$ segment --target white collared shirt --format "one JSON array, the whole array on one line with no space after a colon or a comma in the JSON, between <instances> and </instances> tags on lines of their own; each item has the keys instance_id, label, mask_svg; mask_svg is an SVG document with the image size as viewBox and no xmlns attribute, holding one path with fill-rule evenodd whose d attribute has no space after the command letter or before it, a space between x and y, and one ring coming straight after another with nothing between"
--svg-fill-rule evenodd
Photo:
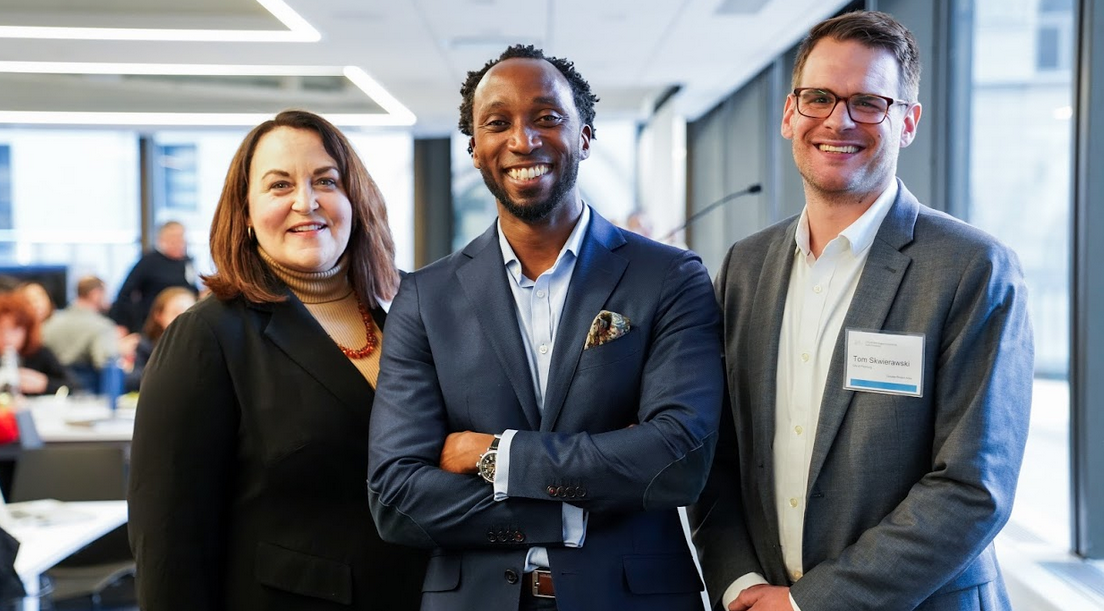
<instances>
[{"instance_id":1,"label":"white collared shirt","mask_svg":"<svg viewBox=\"0 0 1104 611\"><path fill-rule=\"evenodd\" d=\"M780 335L776 387L774 453L775 497L783 556L790 578L795 581L803 575L802 548L804 518L810 463L827 376L838 337L875 236L898 193L894 180L866 212L826 245L819 259L811 253L807 209L803 211L797 227L794 257Z\"/></svg>"},{"instance_id":2,"label":"white collared shirt","mask_svg":"<svg viewBox=\"0 0 1104 611\"><path fill-rule=\"evenodd\" d=\"M558 325L583 240L591 218L590 207L584 204L580 217L552 266L534 280L523 275L521 263L503 233L500 219L498 223L498 238L510 287L516 306L520 331L526 351L538 408L543 415L544 400ZM516 429L503 432L497 455L493 497L499 502L508 498L509 466L510 449ZM585 538L586 511L563 502L563 533L565 547L581 547ZM544 547L531 547L526 559L526 573L538 567L549 567L547 551Z\"/></svg>"},{"instance_id":3,"label":"white collared shirt","mask_svg":"<svg viewBox=\"0 0 1104 611\"><path fill-rule=\"evenodd\" d=\"M796 242L780 334L776 384L775 429L773 444L775 499L783 557L790 580L796 581L803 576L803 534L809 471L824 390L828 383L842 384L842 380L828 381L827 376L838 337L875 237L898 193L897 181L893 180L889 186L862 215L826 245L818 259L811 252L807 207L801 212L795 235ZM741 577L726 590L722 598L726 607L745 588L765 581L761 575L750 574Z\"/></svg>"}]
</instances>

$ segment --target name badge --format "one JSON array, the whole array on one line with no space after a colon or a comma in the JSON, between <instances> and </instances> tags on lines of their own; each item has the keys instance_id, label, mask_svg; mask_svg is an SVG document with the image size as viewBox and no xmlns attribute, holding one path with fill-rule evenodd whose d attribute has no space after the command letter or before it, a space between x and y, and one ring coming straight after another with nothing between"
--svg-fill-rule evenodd
<instances>
[{"instance_id":1,"label":"name badge","mask_svg":"<svg viewBox=\"0 0 1104 611\"><path fill-rule=\"evenodd\" d=\"M923 372L924 334L895 334L848 329L846 347L845 389L850 390L919 397L923 394Z\"/></svg>"}]
</instances>

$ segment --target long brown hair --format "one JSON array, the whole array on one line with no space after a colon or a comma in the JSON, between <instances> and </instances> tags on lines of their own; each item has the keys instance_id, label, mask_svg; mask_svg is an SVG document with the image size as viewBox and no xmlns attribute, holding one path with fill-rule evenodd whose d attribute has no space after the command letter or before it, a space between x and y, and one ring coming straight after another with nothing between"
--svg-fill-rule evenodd
<instances>
[{"instance_id":1,"label":"long brown hair","mask_svg":"<svg viewBox=\"0 0 1104 611\"><path fill-rule=\"evenodd\" d=\"M316 114L301 110L287 110L254 128L245 138L232 159L211 225L210 248L216 272L202 279L218 299L226 300L241 296L253 302L277 302L286 299L282 283L270 272L258 253L257 246L248 231L249 170L259 139L277 127L286 127L313 131L319 135L326 151L336 162L346 194L351 204L353 220L346 252L350 263L350 281L362 303L376 308L377 297L390 300L397 292L399 277L394 261L394 244L388 223L385 203L381 193L349 141L334 125Z\"/></svg>"},{"instance_id":2,"label":"long brown hair","mask_svg":"<svg viewBox=\"0 0 1104 611\"><path fill-rule=\"evenodd\" d=\"M25 357L38 351L42 347L41 330L41 324L30 302L22 295L17 292L5 292L0 294L0 318L11 317L16 325L25 329L26 333L26 338L23 346L18 349L20 356Z\"/></svg>"},{"instance_id":3,"label":"long brown hair","mask_svg":"<svg viewBox=\"0 0 1104 611\"><path fill-rule=\"evenodd\" d=\"M142 333L155 344L167 329L162 325L158 319L166 308L170 301L180 296L187 296L195 300L195 293L189 288L176 286L165 288L157 294L152 304L143 327Z\"/></svg>"}]
</instances>

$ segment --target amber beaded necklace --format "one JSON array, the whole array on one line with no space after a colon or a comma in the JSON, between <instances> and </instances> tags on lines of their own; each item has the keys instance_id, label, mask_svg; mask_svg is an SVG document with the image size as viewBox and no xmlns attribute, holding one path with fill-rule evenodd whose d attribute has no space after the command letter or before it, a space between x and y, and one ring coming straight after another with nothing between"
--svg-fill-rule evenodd
<instances>
[{"instance_id":1,"label":"amber beaded necklace","mask_svg":"<svg viewBox=\"0 0 1104 611\"><path fill-rule=\"evenodd\" d=\"M343 354L350 359L359 359L364 358L372 354L377 347L378 341L374 330L374 326L369 311L358 297L357 303L364 325L366 333L366 343L362 348L354 350L341 345L340 343L335 342Z\"/></svg>"}]
</instances>

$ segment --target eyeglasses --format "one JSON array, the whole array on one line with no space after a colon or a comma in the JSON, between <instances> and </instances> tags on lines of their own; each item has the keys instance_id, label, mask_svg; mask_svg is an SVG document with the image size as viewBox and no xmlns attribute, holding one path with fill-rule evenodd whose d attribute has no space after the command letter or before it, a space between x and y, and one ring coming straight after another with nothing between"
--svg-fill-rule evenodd
<instances>
[{"instance_id":1,"label":"eyeglasses","mask_svg":"<svg viewBox=\"0 0 1104 611\"><path fill-rule=\"evenodd\" d=\"M838 103L843 100L849 116L855 123L870 124L881 124L887 116L890 107L899 104L909 106L909 102L898 100L888 97L865 93L858 93L843 99L829 90L817 88L799 88L792 90L796 100L796 109L799 114L811 118L823 119L829 117Z\"/></svg>"}]
</instances>

